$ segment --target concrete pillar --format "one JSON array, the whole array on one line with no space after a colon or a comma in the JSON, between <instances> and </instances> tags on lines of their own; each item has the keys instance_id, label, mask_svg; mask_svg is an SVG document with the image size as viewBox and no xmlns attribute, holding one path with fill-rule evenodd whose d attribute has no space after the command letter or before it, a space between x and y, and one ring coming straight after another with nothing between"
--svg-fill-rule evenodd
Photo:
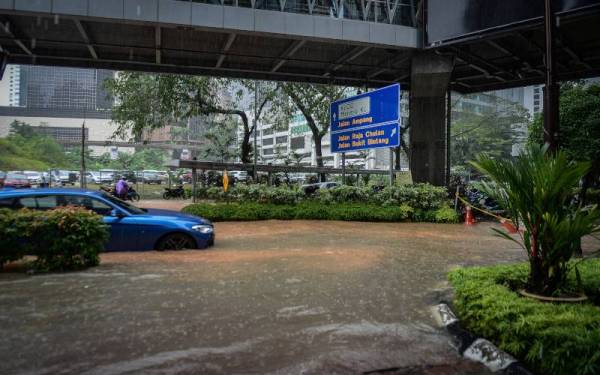
<instances>
[{"instance_id":1,"label":"concrete pillar","mask_svg":"<svg viewBox=\"0 0 600 375\"><path fill-rule=\"evenodd\" d=\"M445 186L446 162L446 95L453 66L453 62L451 58L427 51L415 54L412 59L411 70L410 103L410 166L413 182L428 182L434 185Z\"/></svg>"}]
</instances>

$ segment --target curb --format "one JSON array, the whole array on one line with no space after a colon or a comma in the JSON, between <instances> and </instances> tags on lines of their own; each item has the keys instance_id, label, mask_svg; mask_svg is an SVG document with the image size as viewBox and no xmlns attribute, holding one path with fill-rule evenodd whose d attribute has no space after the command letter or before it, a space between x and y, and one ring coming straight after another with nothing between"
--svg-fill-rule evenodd
<instances>
[{"instance_id":1,"label":"curb","mask_svg":"<svg viewBox=\"0 0 600 375\"><path fill-rule=\"evenodd\" d=\"M508 375L533 375L516 359L509 354L497 348L494 344L483 338L479 338L475 336L470 332L461 327L458 319L449 306L444 302L432 307L433 314L439 325L445 327L452 337L458 351L463 357L481 363L493 372L498 372Z\"/></svg>"}]
</instances>

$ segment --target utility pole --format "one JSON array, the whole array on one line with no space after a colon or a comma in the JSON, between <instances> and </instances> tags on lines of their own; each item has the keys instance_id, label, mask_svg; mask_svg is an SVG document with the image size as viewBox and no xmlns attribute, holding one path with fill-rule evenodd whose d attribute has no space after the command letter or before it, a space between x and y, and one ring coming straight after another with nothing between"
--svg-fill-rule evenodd
<instances>
[{"instance_id":1,"label":"utility pole","mask_svg":"<svg viewBox=\"0 0 600 375\"><path fill-rule=\"evenodd\" d=\"M82 123L81 132L81 156L80 177L80 187L82 188L86 188L85 169L86 169L85 164L85 113L84 115L84 119Z\"/></svg>"},{"instance_id":2,"label":"utility pole","mask_svg":"<svg viewBox=\"0 0 600 375\"><path fill-rule=\"evenodd\" d=\"M257 171L258 149L257 148L257 134L258 130L257 127L258 105L258 89L257 80L254 80L254 105L253 128L253 147L254 151L253 156L254 166L253 175L255 182L258 180Z\"/></svg>"},{"instance_id":3,"label":"utility pole","mask_svg":"<svg viewBox=\"0 0 600 375\"><path fill-rule=\"evenodd\" d=\"M552 3L552 0L545 0L545 11L544 15L545 33L545 72L544 105L544 143L547 145L550 152L555 152L558 147L559 117L559 87L556 81L556 72L554 64L554 40L556 29L556 19Z\"/></svg>"}]
</instances>

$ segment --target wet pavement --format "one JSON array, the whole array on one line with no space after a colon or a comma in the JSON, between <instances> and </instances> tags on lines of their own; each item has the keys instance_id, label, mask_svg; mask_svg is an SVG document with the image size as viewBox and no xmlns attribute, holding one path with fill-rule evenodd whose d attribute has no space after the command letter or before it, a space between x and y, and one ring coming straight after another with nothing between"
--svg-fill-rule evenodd
<instances>
[{"instance_id":1,"label":"wet pavement","mask_svg":"<svg viewBox=\"0 0 600 375\"><path fill-rule=\"evenodd\" d=\"M480 365L461 359L443 330L436 327L429 307L450 296L445 274L451 267L523 260L525 255L515 245L492 235L489 224L467 227L460 225L398 223L390 224L310 221L267 221L244 223L216 223L217 246L205 251L122 253L103 254L101 266L82 272L28 276L17 273L0 272L0 374L200 374L239 373L310 374L333 373L438 374L488 374Z\"/></svg>"}]
</instances>

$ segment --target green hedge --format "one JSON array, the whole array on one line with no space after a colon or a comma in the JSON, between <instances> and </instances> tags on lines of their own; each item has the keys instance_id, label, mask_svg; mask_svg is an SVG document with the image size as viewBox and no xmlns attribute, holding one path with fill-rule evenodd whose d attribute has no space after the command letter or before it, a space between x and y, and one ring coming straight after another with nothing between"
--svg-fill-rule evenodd
<instances>
[{"instance_id":1,"label":"green hedge","mask_svg":"<svg viewBox=\"0 0 600 375\"><path fill-rule=\"evenodd\" d=\"M421 210L434 210L444 207L448 199L447 190L443 187L438 187L427 184L418 184L389 186L377 192L371 187L340 186L332 189L319 189L316 195L306 196L299 186L287 187L274 187L258 184L251 185L237 184L225 193L221 187L198 188L197 197L219 201L242 202L253 202L292 205L307 201L312 201L325 204L352 203L392 206L406 205Z\"/></svg>"},{"instance_id":2,"label":"green hedge","mask_svg":"<svg viewBox=\"0 0 600 375\"><path fill-rule=\"evenodd\" d=\"M5 210L0 210L0 236L2 243L0 250L0 267L6 263L20 259L27 255L37 255L34 265L37 270L50 271L57 271L72 270L97 265L99 261L98 253L103 250L103 246L108 237L108 231L100 216L90 211L81 208L71 207L65 207L47 211L36 211L24 209L15 211Z\"/></svg>"},{"instance_id":3,"label":"green hedge","mask_svg":"<svg viewBox=\"0 0 600 375\"><path fill-rule=\"evenodd\" d=\"M283 220L303 219L310 220L331 220L354 221L389 222L414 221L419 220L437 222L458 222L458 216L451 208L445 207L425 212L417 211L406 205L384 207L375 205L351 203L345 204L332 204L325 206L317 202L302 202L292 205L247 202L249 203L225 203L209 204L205 203L193 204L183 208L183 212L203 217L213 221L245 221L274 219Z\"/></svg>"},{"instance_id":4,"label":"green hedge","mask_svg":"<svg viewBox=\"0 0 600 375\"><path fill-rule=\"evenodd\" d=\"M524 362L534 373L545 374L583 375L600 374L600 310L598 298L600 294L600 260L588 260L578 266L581 276L584 290L591 298L590 302L578 304L564 304L546 303L519 296L514 290L525 285L528 272L528 264L479 268L458 269L450 272L449 278L455 289L454 307L464 326L479 336L485 337ZM572 275L571 283L575 282Z\"/></svg>"}]
</instances>

